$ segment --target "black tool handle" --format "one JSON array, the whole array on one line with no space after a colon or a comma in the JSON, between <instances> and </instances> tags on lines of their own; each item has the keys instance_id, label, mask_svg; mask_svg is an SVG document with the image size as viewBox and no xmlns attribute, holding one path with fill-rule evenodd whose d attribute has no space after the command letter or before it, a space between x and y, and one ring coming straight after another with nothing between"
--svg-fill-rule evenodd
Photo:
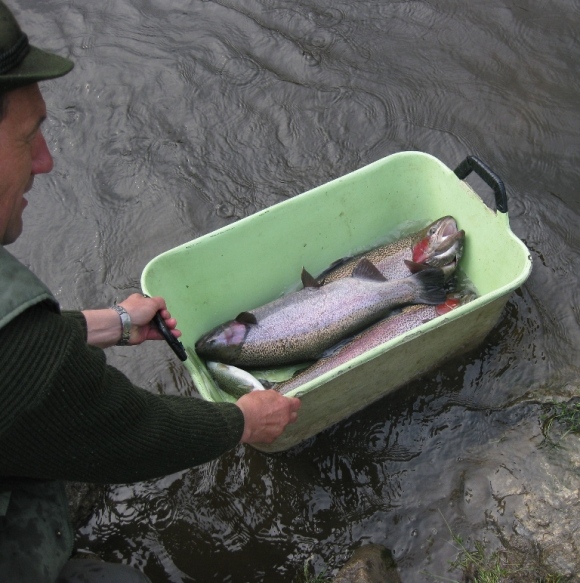
<instances>
[{"instance_id":1,"label":"black tool handle","mask_svg":"<svg viewBox=\"0 0 580 583\"><path fill-rule=\"evenodd\" d=\"M473 170L481 178L494 190L496 206L497 211L504 213L508 213L507 197L505 187L503 181L483 162L475 156L467 156L465 160L458 165L454 171L458 178L464 180Z\"/></svg>"},{"instance_id":2,"label":"black tool handle","mask_svg":"<svg viewBox=\"0 0 580 583\"><path fill-rule=\"evenodd\" d=\"M182 344L171 332L168 328L165 323L165 322L158 311L154 316L153 320L156 325L166 341L169 345L173 351L181 361L185 361L187 358L187 354Z\"/></svg>"},{"instance_id":3,"label":"black tool handle","mask_svg":"<svg viewBox=\"0 0 580 583\"><path fill-rule=\"evenodd\" d=\"M187 360L187 354L182 343L176 339L166 325L161 315L159 310L153 318L153 321L168 344L173 351L181 361ZM146 294L142 294L146 297L151 297Z\"/></svg>"}]
</instances>

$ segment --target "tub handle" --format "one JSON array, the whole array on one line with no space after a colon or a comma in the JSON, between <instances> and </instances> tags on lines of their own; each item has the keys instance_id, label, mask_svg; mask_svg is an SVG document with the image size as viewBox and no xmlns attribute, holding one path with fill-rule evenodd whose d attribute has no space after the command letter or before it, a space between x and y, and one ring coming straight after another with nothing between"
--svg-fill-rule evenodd
<instances>
[{"instance_id":1,"label":"tub handle","mask_svg":"<svg viewBox=\"0 0 580 583\"><path fill-rule=\"evenodd\" d=\"M182 343L174 337L161 316L160 311L157 311L152 320L165 340L176 355L182 361L188 360L187 353ZM142 294L146 297L150 297L148 294Z\"/></svg>"},{"instance_id":2,"label":"tub handle","mask_svg":"<svg viewBox=\"0 0 580 583\"><path fill-rule=\"evenodd\" d=\"M508 213L507 197L505 187L503 181L483 162L475 156L467 156L464 161L457 166L454 172L459 179L464 180L473 170L489 186L494 190L496 206L497 211L504 213Z\"/></svg>"}]
</instances>

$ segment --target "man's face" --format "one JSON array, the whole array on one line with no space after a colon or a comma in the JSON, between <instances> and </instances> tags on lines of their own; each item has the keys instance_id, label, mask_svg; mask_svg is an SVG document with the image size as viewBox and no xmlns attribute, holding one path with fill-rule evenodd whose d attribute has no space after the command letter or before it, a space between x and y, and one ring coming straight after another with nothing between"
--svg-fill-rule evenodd
<instances>
[{"instance_id":1,"label":"man's face","mask_svg":"<svg viewBox=\"0 0 580 583\"><path fill-rule=\"evenodd\" d=\"M50 172L53 166L53 161L41 131L40 126L46 115L46 107L37 84L34 84L8 92L4 118L0 123L0 244L6 245L15 241L22 232L22 214L27 204L24 194L32 187L34 175Z\"/></svg>"}]
</instances>

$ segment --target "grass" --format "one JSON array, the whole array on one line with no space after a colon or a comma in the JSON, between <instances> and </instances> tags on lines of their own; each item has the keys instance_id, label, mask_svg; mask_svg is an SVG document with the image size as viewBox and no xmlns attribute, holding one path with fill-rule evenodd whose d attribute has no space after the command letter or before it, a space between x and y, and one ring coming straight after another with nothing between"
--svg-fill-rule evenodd
<instances>
[{"instance_id":1,"label":"grass","mask_svg":"<svg viewBox=\"0 0 580 583\"><path fill-rule=\"evenodd\" d=\"M501 553L497 552L493 552L490 556L486 556L485 547L483 543L479 541L474 542L475 550L468 550L465 546L461 537L454 535L453 539L455 543L460 548L460 553L457 559L450 564L452 569L461 568L464 574L463 578L465 582L482 583L501 583L509 574L508 568L505 564Z\"/></svg>"},{"instance_id":2,"label":"grass","mask_svg":"<svg viewBox=\"0 0 580 583\"><path fill-rule=\"evenodd\" d=\"M553 445L558 445L567 435L571 433L580 435L580 401L575 400L551 405L550 409L550 413L545 416L543 420L543 433L547 442ZM556 441L552 438L555 428L555 422L565 429L561 436Z\"/></svg>"},{"instance_id":3,"label":"grass","mask_svg":"<svg viewBox=\"0 0 580 583\"><path fill-rule=\"evenodd\" d=\"M460 546L460 553L458 558L450 564L452 568L460 568L463 572L462 583L517 583L521 582L532 583L564 583L565 579L559 575L549 574L543 576L531 574L529 569L510 561L508 552L503 550L494 552L488 555L484 544L479 541L474 542L475 550L468 550L464 545L460 537L455 536L453 541Z\"/></svg>"},{"instance_id":4,"label":"grass","mask_svg":"<svg viewBox=\"0 0 580 583\"><path fill-rule=\"evenodd\" d=\"M326 571L324 571L317 575L312 574L313 569L312 568L310 559L305 562L304 566L303 571L294 581L294 583L331 583L331 579L327 578Z\"/></svg>"},{"instance_id":5,"label":"grass","mask_svg":"<svg viewBox=\"0 0 580 583\"><path fill-rule=\"evenodd\" d=\"M485 545L480 541L475 541L473 550L468 549L461 536L451 533L454 547L458 550L458 558L450 563L450 569L461 569L463 573L461 581L458 580L426 573L432 579L438 581L444 581L452 583L505 583L510 580L511 574L510 566L507 563L504 553L496 551L488 555L486 552Z\"/></svg>"},{"instance_id":6,"label":"grass","mask_svg":"<svg viewBox=\"0 0 580 583\"><path fill-rule=\"evenodd\" d=\"M447 521L445 521L453 539L453 545L458 553L457 558L450 562L450 570L460 569L462 573L461 580L425 573L429 578L435 581L444 581L450 583L563 583L568 580L557 574L539 573L544 568L539 569L535 566L525 566L521 556L504 549L489 553L486 549L485 544L477 540L473 544L473 548L469 548L460 536L453 533Z\"/></svg>"},{"instance_id":7,"label":"grass","mask_svg":"<svg viewBox=\"0 0 580 583\"><path fill-rule=\"evenodd\" d=\"M312 577L308 575L305 576L309 578L307 578L303 579L304 583L330 583L331 581L330 579L326 578L324 574L319 574L319 575Z\"/></svg>"}]
</instances>

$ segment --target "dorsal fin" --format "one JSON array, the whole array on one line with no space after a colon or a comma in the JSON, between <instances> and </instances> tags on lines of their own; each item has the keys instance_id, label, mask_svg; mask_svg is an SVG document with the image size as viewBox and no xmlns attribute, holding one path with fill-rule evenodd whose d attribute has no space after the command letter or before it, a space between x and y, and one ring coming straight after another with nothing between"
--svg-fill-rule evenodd
<instances>
[{"instance_id":1,"label":"dorsal fin","mask_svg":"<svg viewBox=\"0 0 580 583\"><path fill-rule=\"evenodd\" d=\"M377 281L386 281L386 279L383 275L373 263L367 259L363 258L359 262L354 269L352 273L352 277L359 278L367 279Z\"/></svg>"},{"instance_id":2,"label":"dorsal fin","mask_svg":"<svg viewBox=\"0 0 580 583\"><path fill-rule=\"evenodd\" d=\"M322 286L304 267L301 274L301 278L304 288L318 288Z\"/></svg>"},{"instance_id":3,"label":"dorsal fin","mask_svg":"<svg viewBox=\"0 0 580 583\"><path fill-rule=\"evenodd\" d=\"M251 324L257 324L257 320L255 316L255 315L250 312L245 311L243 312L242 312L236 316L235 320L240 323Z\"/></svg>"}]
</instances>

